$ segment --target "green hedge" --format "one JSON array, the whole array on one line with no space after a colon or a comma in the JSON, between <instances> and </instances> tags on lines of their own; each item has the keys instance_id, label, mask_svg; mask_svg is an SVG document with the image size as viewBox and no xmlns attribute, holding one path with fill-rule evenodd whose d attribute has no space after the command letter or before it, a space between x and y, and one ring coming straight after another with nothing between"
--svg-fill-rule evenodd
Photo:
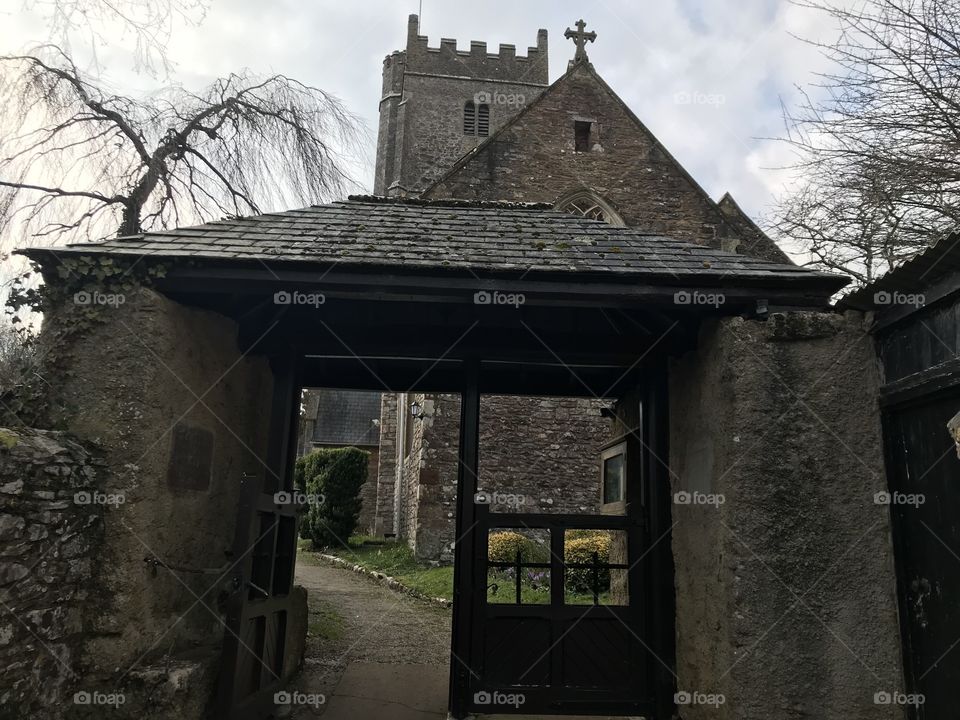
<instances>
[{"instance_id":1,"label":"green hedge","mask_svg":"<svg viewBox=\"0 0 960 720\"><path fill-rule=\"evenodd\" d=\"M514 531L498 531L490 534L488 540L488 560L496 562L515 562L519 550L522 562L549 562L550 551L548 547L541 545L534 540Z\"/></svg>"},{"instance_id":2,"label":"green hedge","mask_svg":"<svg viewBox=\"0 0 960 720\"><path fill-rule=\"evenodd\" d=\"M353 447L345 448L316 450L298 459L295 466L294 481L296 489L312 499L301 521L301 537L311 541L315 549L330 547L342 548L357 527L362 501L360 496L361 488L367 479L369 453Z\"/></svg>"},{"instance_id":3,"label":"green hedge","mask_svg":"<svg viewBox=\"0 0 960 720\"><path fill-rule=\"evenodd\" d=\"M593 564L593 554L596 553L598 563L609 563L611 539L609 533L602 531L575 531L567 534L565 541L565 559L567 563L586 564ZM568 591L579 593L590 593L593 588L593 568L567 567L566 572L566 583ZM598 571L598 583L600 592L609 589L610 579L610 572L608 568L603 568Z\"/></svg>"}]
</instances>

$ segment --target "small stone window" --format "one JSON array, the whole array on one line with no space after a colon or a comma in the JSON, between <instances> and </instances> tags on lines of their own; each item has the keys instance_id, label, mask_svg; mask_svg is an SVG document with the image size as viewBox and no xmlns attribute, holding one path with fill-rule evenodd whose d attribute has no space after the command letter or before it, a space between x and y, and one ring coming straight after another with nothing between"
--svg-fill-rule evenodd
<instances>
[{"instance_id":1,"label":"small stone window","mask_svg":"<svg viewBox=\"0 0 960 720\"><path fill-rule=\"evenodd\" d=\"M575 135L575 148L576 152L590 152L592 145L592 137L593 123L588 121L575 121L574 127Z\"/></svg>"},{"instance_id":2,"label":"small stone window","mask_svg":"<svg viewBox=\"0 0 960 720\"><path fill-rule=\"evenodd\" d=\"M468 101L464 107L463 132L465 136L474 136L485 137L489 136L490 128L490 108L488 104L478 104L473 101Z\"/></svg>"}]
</instances>

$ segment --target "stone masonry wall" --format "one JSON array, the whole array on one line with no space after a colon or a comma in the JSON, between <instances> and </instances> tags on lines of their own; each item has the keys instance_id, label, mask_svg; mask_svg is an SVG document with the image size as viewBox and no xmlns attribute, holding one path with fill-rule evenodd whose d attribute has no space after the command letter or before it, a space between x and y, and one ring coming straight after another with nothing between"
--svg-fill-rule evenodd
<instances>
[{"instance_id":1,"label":"stone masonry wall","mask_svg":"<svg viewBox=\"0 0 960 720\"><path fill-rule=\"evenodd\" d=\"M600 504L600 477L599 450L609 438L610 422L600 416L600 409L611 403L596 399L543 397L488 396L481 399L479 476L481 490L523 496L522 512L597 514Z\"/></svg>"},{"instance_id":2,"label":"stone masonry wall","mask_svg":"<svg viewBox=\"0 0 960 720\"><path fill-rule=\"evenodd\" d=\"M374 526L374 534L379 535L396 532L395 508L396 502L395 492L397 475L397 395L392 393L382 393L381 404L377 480L375 521Z\"/></svg>"},{"instance_id":3,"label":"stone masonry wall","mask_svg":"<svg viewBox=\"0 0 960 720\"><path fill-rule=\"evenodd\" d=\"M609 202L628 226L720 248L722 238L735 235L722 212L647 129L639 125L633 115L588 66L581 64L569 75L555 83L532 109L519 117L499 138L474 154L445 179L425 193L425 197L555 203L563 195L589 188ZM574 122L578 120L593 121L592 148L590 152L575 152ZM754 254L765 257L770 254L785 262L785 257L770 243L768 248L753 248Z\"/></svg>"},{"instance_id":4,"label":"stone masonry wall","mask_svg":"<svg viewBox=\"0 0 960 720\"><path fill-rule=\"evenodd\" d=\"M378 194L415 194L435 180L463 155L485 139L477 135L467 136L463 132L464 104L484 95L489 98L491 134L546 89L549 80L547 31L538 31L537 46L529 49L526 56L518 56L513 45L501 45L496 54L488 53L486 43L472 41L469 51L459 51L455 40L443 39L438 47L429 47L429 38L419 35L419 19L414 14L409 18L406 50L388 55L384 62L375 188Z\"/></svg>"},{"instance_id":5,"label":"stone masonry wall","mask_svg":"<svg viewBox=\"0 0 960 720\"><path fill-rule=\"evenodd\" d=\"M479 489L499 497L510 496L523 498L522 506L496 508L500 511L579 513L598 513L600 496L598 450L609 437L609 422L599 415L604 402L592 399L485 396L481 399ZM458 468L460 400L458 395L418 396L424 407L424 418L415 422L413 450L404 463L398 515L398 536L405 538L420 559L452 561L452 545L455 540L455 511Z\"/></svg>"},{"instance_id":6,"label":"stone masonry wall","mask_svg":"<svg viewBox=\"0 0 960 720\"><path fill-rule=\"evenodd\" d=\"M679 707L684 720L797 720L814 717L830 720L860 720L902 717L902 708L874 704L874 693L903 690L889 508L874 503L874 494L886 488L877 401L878 375L874 351L862 315L794 313L772 316L767 322L726 319L703 328L698 350L675 362L671 370L671 471L674 496L673 554L675 559L678 691L702 700ZM719 693L726 698L720 707L704 703L702 698Z\"/></svg>"},{"instance_id":7,"label":"stone masonry wall","mask_svg":"<svg viewBox=\"0 0 960 720\"><path fill-rule=\"evenodd\" d=\"M94 565L99 561L104 532L103 515L116 506L104 501L116 498L99 459L89 450L64 433L23 428L0 428L0 496L4 508L0 512L0 593L4 610L0 624L0 718L55 717L71 705L82 660L85 634L96 620L100 596L91 580Z\"/></svg>"}]
</instances>

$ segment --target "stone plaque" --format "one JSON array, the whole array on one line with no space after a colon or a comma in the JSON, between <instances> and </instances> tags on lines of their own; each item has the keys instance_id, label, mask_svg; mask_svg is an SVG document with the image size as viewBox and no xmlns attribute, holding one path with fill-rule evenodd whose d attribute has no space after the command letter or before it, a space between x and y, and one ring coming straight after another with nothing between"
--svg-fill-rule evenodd
<instances>
[{"instance_id":1,"label":"stone plaque","mask_svg":"<svg viewBox=\"0 0 960 720\"><path fill-rule=\"evenodd\" d=\"M167 483L170 488L203 491L208 489L211 481L214 437L212 432L207 429L179 422L173 429L172 449L168 464L167 475Z\"/></svg>"}]
</instances>

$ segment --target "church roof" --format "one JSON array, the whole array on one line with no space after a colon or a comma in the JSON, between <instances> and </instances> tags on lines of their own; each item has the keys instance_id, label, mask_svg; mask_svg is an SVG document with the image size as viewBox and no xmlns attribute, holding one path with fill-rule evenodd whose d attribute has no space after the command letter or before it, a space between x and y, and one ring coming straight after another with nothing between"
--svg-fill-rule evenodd
<instances>
[{"instance_id":1,"label":"church roof","mask_svg":"<svg viewBox=\"0 0 960 720\"><path fill-rule=\"evenodd\" d=\"M258 216L226 219L193 227L165 230L63 247L24 249L22 253L35 259L84 254L136 258L285 263L335 264L340 269L483 271L531 276L537 274L606 276L621 283L660 280L667 285L733 283L751 281L771 286L802 284L830 294L847 283L845 278L785 264L773 263L631 228L617 227L532 204L401 199L360 196L344 201Z\"/></svg>"}]
</instances>

